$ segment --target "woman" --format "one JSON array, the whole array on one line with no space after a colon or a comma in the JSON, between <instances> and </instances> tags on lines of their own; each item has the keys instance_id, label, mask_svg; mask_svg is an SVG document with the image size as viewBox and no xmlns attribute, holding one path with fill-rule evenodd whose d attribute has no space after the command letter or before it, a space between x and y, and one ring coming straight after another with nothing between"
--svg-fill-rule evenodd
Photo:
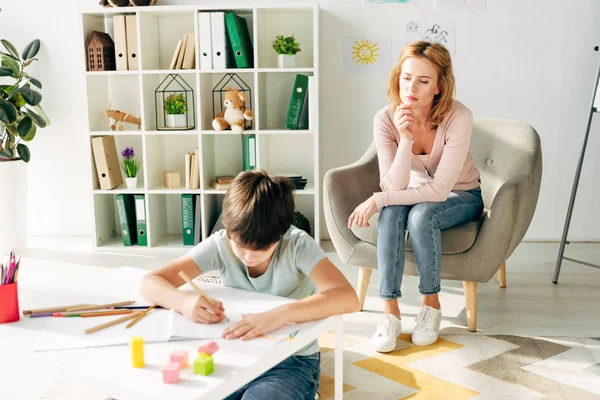
<instances>
[{"instance_id":1,"label":"woman","mask_svg":"<svg viewBox=\"0 0 600 400\"><path fill-rule=\"evenodd\" d=\"M374 122L374 135L379 163L381 192L374 194L356 208L349 218L348 225L367 226L371 216L379 210L377 251L380 274L380 296L384 301L384 314L371 340L374 349L380 352L389 352L395 349L396 338L401 331L400 311L397 300L400 296L405 259L405 230L408 229L420 279L419 290L423 297L422 304L412 336L414 345L428 345L437 341L442 314L439 300L441 265L441 230L478 218L484 209L480 188L480 174L473 162L469 150L472 125L472 112L454 98L455 85L450 54L443 45L420 41L405 46L391 73L388 91L388 104L375 115Z\"/></svg>"}]
</instances>

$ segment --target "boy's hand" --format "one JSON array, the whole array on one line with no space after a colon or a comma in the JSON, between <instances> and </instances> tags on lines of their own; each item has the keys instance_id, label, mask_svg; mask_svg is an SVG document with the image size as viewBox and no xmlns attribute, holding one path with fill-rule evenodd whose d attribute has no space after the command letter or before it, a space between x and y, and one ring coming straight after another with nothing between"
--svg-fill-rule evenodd
<instances>
[{"instance_id":1,"label":"boy's hand","mask_svg":"<svg viewBox=\"0 0 600 400\"><path fill-rule=\"evenodd\" d=\"M248 340L265 334L281 328L285 324L285 320L281 311L277 308L269 311L257 314L251 314L243 315L243 319L228 328L223 332L222 337L226 339L232 339L241 338L241 340Z\"/></svg>"},{"instance_id":2,"label":"boy's hand","mask_svg":"<svg viewBox=\"0 0 600 400\"><path fill-rule=\"evenodd\" d=\"M182 314L191 321L195 322L208 324L217 323L225 319L223 304L220 302L211 303L205 298L195 294L190 293L184 298L181 310Z\"/></svg>"}]
</instances>

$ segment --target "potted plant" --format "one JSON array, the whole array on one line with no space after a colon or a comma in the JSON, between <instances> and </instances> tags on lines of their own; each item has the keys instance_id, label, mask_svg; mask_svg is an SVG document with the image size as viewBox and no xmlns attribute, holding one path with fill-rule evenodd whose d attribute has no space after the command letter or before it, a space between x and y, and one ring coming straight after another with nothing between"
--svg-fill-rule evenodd
<instances>
[{"instance_id":1,"label":"potted plant","mask_svg":"<svg viewBox=\"0 0 600 400\"><path fill-rule=\"evenodd\" d=\"M141 167L141 162L133 157L135 157L134 148L132 147L126 147L121 153L123 158L120 162L121 167L126 177L126 185L128 189L137 189L137 175Z\"/></svg>"},{"instance_id":2,"label":"potted plant","mask_svg":"<svg viewBox=\"0 0 600 400\"><path fill-rule=\"evenodd\" d=\"M187 110L187 103L184 94L180 93L173 93L168 96L164 104L166 116L166 126L172 128L176 128L187 127L187 118L186 114Z\"/></svg>"},{"instance_id":3,"label":"potted plant","mask_svg":"<svg viewBox=\"0 0 600 400\"><path fill-rule=\"evenodd\" d=\"M278 56L278 68L292 68L296 66L295 60L295 54L301 51L300 46L296 39L295 39L294 35L286 37L278 34L272 44L273 49L275 50Z\"/></svg>"},{"instance_id":4,"label":"potted plant","mask_svg":"<svg viewBox=\"0 0 600 400\"><path fill-rule=\"evenodd\" d=\"M0 254L8 253L13 247L17 252L25 249L26 239L27 213L23 206L27 204L27 173L26 164L31 160L30 148L25 144L34 139L38 129L46 127L50 122L46 114L40 105L42 94L37 90L42 88L41 82L28 74L26 70L35 60L40 48L40 41L36 39L27 45L20 54L12 43L3 39L1 42L6 52L0 50L0 177L4 190L0 191L0 203L5 211L2 223L3 227L0 231Z\"/></svg>"}]
</instances>

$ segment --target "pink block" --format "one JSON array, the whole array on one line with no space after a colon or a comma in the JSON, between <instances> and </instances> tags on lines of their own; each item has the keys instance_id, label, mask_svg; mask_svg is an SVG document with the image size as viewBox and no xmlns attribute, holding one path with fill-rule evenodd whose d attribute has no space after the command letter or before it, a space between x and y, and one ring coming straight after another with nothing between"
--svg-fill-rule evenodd
<instances>
[{"instance_id":1,"label":"pink block","mask_svg":"<svg viewBox=\"0 0 600 400\"><path fill-rule=\"evenodd\" d=\"M219 350L219 348L216 342L211 340L202 343L198 349L198 353L203 353L212 355L213 354Z\"/></svg>"},{"instance_id":2,"label":"pink block","mask_svg":"<svg viewBox=\"0 0 600 400\"><path fill-rule=\"evenodd\" d=\"M178 383L179 381L180 367L179 369L180 364L177 362L171 362L164 366L162 370L163 376L163 382L169 384L174 383Z\"/></svg>"},{"instance_id":3,"label":"pink block","mask_svg":"<svg viewBox=\"0 0 600 400\"><path fill-rule=\"evenodd\" d=\"M170 356L170 362L174 363L179 363L181 369L182 368L186 368L188 365L188 355L187 351L183 350L178 350L173 352Z\"/></svg>"}]
</instances>

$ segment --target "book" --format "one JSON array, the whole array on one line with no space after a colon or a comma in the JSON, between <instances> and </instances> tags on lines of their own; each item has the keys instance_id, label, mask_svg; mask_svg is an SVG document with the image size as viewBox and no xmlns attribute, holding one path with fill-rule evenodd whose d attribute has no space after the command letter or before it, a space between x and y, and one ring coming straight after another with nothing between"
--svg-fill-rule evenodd
<instances>
[{"instance_id":1,"label":"book","mask_svg":"<svg viewBox=\"0 0 600 400\"><path fill-rule=\"evenodd\" d=\"M290 100L286 122L286 126L288 129L297 130L299 126L301 119L305 101L307 96L306 96L308 84L308 76L301 74L296 74L295 82L294 83Z\"/></svg>"},{"instance_id":2,"label":"book","mask_svg":"<svg viewBox=\"0 0 600 400\"><path fill-rule=\"evenodd\" d=\"M243 162L243 170L246 171L252 170L256 168L256 134L242 134L242 140Z\"/></svg>"},{"instance_id":3,"label":"book","mask_svg":"<svg viewBox=\"0 0 600 400\"><path fill-rule=\"evenodd\" d=\"M179 52L176 64L175 69L182 69L183 62L187 45L188 36L189 35L185 34L182 40L182 44Z\"/></svg>"},{"instance_id":4,"label":"book","mask_svg":"<svg viewBox=\"0 0 600 400\"><path fill-rule=\"evenodd\" d=\"M183 60L182 69L195 69L195 39L194 34L186 34L187 38L186 47Z\"/></svg>"},{"instance_id":5,"label":"book","mask_svg":"<svg viewBox=\"0 0 600 400\"><path fill-rule=\"evenodd\" d=\"M194 225L194 245L198 244L201 240L201 230L202 232L201 223L201 196L199 195L195 195L195 202Z\"/></svg>"},{"instance_id":6,"label":"book","mask_svg":"<svg viewBox=\"0 0 600 400\"><path fill-rule=\"evenodd\" d=\"M137 236L134 197L130 194L119 194L115 196L117 213L123 244L126 246L130 246L137 243Z\"/></svg>"},{"instance_id":7,"label":"book","mask_svg":"<svg viewBox=\"0 0 600 400\"><path fill-rule=\"evenodd\" d=\"M177 61L182 44L182 40L180 39L177 44L171 62L169 66L169 70L171 70L175 69Z\"/></svg>"},{"instance_id":8,"label":"book","mask_svg":"<svg viewBox=\"0 0 600 400\"><path fill-rule=\"evenodd\" d=\"M148 242L147 233L146 214L145 199L145 195L141 194L134 195L135 201L135 211L136 221L137 237L137 241L139 246L147 246Z\"/></svg>"},{"instance_id":9,"label":"book","mask_svg":"<svg viewBox=\"0 0 600 400\"><path fill-rule=\"evenodd\" d=\"M211 187L217 190L224 190L228 189L231 183L222 183L213 180L210 184Z\"/></svg>"},{"instance_id":10,"label":"book","mask_svg":"<svg viewBox=\"0 0 600 400\"><path fill-rule=\"evenodd\" d=\"M194 219L194 199L193 194L181 194L182 231L183 243L185 245L194 245Z\"/></svg>"},{"instance_id":11,"label":"book","mask_svg":"<svg viewBox=\"0 0 600 400\"><path fill-rule=\"evenodd\" d=\"M219 183L230 183L234 180L235 176L231 175L225 175L221 176L216 176L215 180Z\"/></svg>"},{"instance_id":12,"label":"book","mask_svg":"<svg viewBox=\"0 0 600 400\"><path fill-rule=\"evenodd\" d=\"M225 23L228 37L230 41L232 51L237 68L253 68L253 47L249 31L246 20L233 12L229 12L225 14Z\"/></svg>"}]
</instances>

